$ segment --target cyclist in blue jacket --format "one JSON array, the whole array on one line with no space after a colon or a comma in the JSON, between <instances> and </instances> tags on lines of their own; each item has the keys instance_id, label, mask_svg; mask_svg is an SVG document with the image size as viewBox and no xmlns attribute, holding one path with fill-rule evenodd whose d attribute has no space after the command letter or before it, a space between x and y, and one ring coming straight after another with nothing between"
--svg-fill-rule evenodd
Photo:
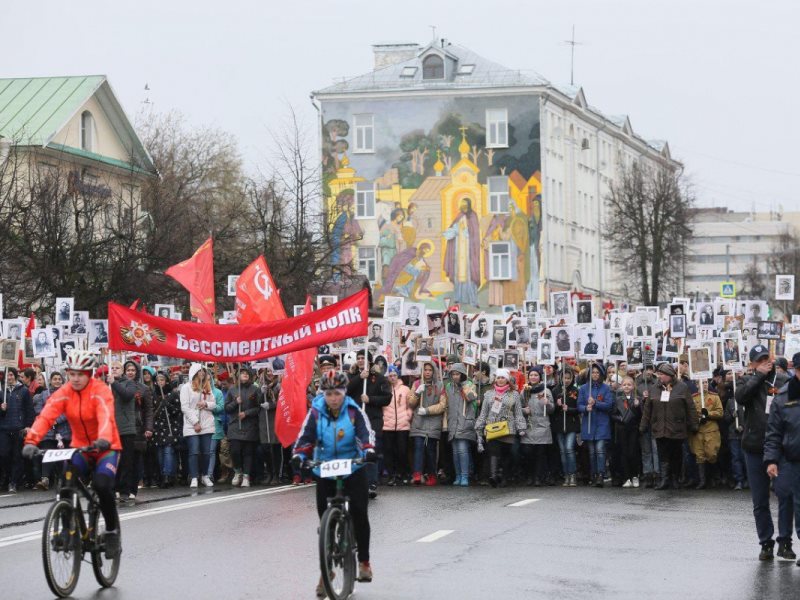
<instances>
[{"instance_id":1,"label":"cyclist in blue jacket","mask_svg":"<svg viewBox=\"0 0 800 600\"><path fill-rule=\"evenodd\" d=\"M321 393L315 398L303 424L294 448L292 461L296 468L311 457L316 461L329 461L337 459L363 459L367 461L375 461L374 436L369 420L355 401L346 395L348 380L346 374L330 371L324 375L321 384ZM344 481L344 492L350 498L349 507L353 522L359 565L357 581L371 582L372 572L369 560L370 525L368 517L368 479L363 464L353 465L353 473ZM317 480L316 493L317 510L320 518L327 508L327 499L336 495L336 483L334 479L320 478L319 467L312 470ZM325 597L321 579L316 591L318 597Z\"/></svg>"}]
</instances>

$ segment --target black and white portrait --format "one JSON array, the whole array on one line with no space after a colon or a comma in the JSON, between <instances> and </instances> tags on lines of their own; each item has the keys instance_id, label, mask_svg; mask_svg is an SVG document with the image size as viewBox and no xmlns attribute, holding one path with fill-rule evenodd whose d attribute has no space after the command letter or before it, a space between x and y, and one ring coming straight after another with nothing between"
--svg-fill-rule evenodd
<instances>
[{"instance_id":1,"label":"black and white portrait","mask_svg":"<svg viewBox=\"0 0 800 600\"><path fill-rule=\"evenodd\" d=\"M72 325L72 315L74 308L74 298L56 298L56 325Z\"/></svg>"},{"instance_id":2,"label":"black and white portrait","mask_svg":"<svg viewBox=\"0 0 800 600\"><path fill-rule=\"evenodd\" d=\"M384 329L385 325L383 321L372 321L370 324L368 342L371 344L379 346L384 344L385 337L384 336Z\"/></svg>"},{"instance_id":3,"label":"black and white portrait","mask_svg":"<svg viewBox=\"0 0 800 600\"><path fill-rule=\"evenodd\" d=\"M686 336L686 316L682 314L675 314L670 316L670 328L671 336L677 338L681 338Z\"/></svg>"},{"instance_id":4,"label":"black and white portrait","mask_svg":"<svg viewBox=\"0 0 800 600\"><path fill-rule=\"evenodd\" d=\"M297 317L302 315L305 309L305 305L293 305L293 317Z\"/></svg>"},{"instance_id":5,"label":"black and white portrait","mask_svg":"<svg viewBox=\"0 0 800 600\"><path fill-rule=\"evenodd\" d=\"M745 323L755 326L760 321L767 317L766 303L759 301L750 301L746 303Z\"/></svg>"},{"instance_id":6,"label":"black and white portrait","mask_svg":"<svg viewBox=\"0 0 800 600\"><path fill-rule=\"evenodd\" d=\"M570 309L570 293L568 292L551 292L552 317L559 319L563 318L565 319L569 317Z\"/></svg>"},{"instance_id":7,"label":"black and white portrait","mask_svg":"<svg viewBox=\"0 0 800 600\"><path fill-rule=\"evenodd\" d=\"M416 341L416 352L418 359L430 359L432 355L433 342L432 338L428 337L419 337Z\"/></svg>"},{"instance_id":8,"label":"black and white portrait","mask_svg":"<svg viewBox=\"0 0 800 600\"><path fill-rule=\"evenodd\" d=\"M552 340L544 340L540 339L537 350L537 362L540 364L554 364L554 356L552 348Z\"/></svg>"},{"instance_id":9,"label":"black and white portrait","mask_svg":"<svg viewBox=\"0 0 800 600\"><path fill-rule=\"evenodd\" d=\"M576 300L575 306L576 322L579 324L588 324L592 323L593 314L592 307L592 300Z\"/></svg>"},{"instance_id":10,"label":"black and white portrait","mask_svg":"<svg viewBox=\"0 0 800 600\"><path fill-rule=\"evenodd\" d=\"M794 301L795 292L795 275L775 275L775 300L783 300Z\"/></svg>"},{"instance_id":11,"label":"black and white portrait","mask_svg":"<svg viewBox=\"0 0 800 600\"><path fill-rule=\"evenodd\" d=\"M625 356L625 350L623 334L623 330L608 330L607 334L608 356L610 360L624 360Z\"/></svg>"},{"instance_id":12,"label":"black and white portrait","mask_svg":"<svg viewBox=\"0 0 800 600\"><path fill-rule=\"evenodd\" d=\"M89 341L90 347L97 348L106 347L109 341L108 334L108 320L89 320Z\"/></svg>"},{"instance_id":13,"label":"black and white portrait","mask_svg":"<svg viewBox=\"0 0 800 600\"><path fill-rule=\"evenodd\" d=\"M156 304L154 307L154 312L155 316L162 318L171 319L173 315L174 311L174 305L168 304Z\"/></svg>"},{"instance_id":14,"label":"black and white portrait","mask_svg":"<svg viewBox=\"0 0 800 600\"><path fill-rule=\"evenodd\" d=\"M463 350L462 359L464 363L469 365L473 365L477 364L477 362L479 351L479 345L475 342L469 341L465 341L463 345Z\"/></svg>"},{"instance_id":15,"label":"black and white portrait","mask_svg":"<svg viewBox=\"0 0 800 600\"><path fill-rule=\"evenodd\" d=\"M12 367L16 368L18 365L19 340L5 339L0 341L0 367Z\"/></svg>"},{"instance_id":16,"label":"black and white portrait","mask_svg":"<svg viewBox=\"0 0 800 600\"><path fill-rule=\"evenodd\" d=\"M444 334L444 325L443 314L440 312L434 312L430 313L427 313L428 329L428 334L431 336L438 336Z\"/></svg>"},{"instance_id":17,"label":"black and white portrait","mask_svg":"<svg viewBox=\"0 0 800 600\"><path fill-rule=\"evenodd\" d=\"M317 308L320 309L335 304L338 300L338 296L332 295L321 295L317 297Z\"/></svg>"},{"instance_id":18,"label":"black and white portrait","mask_svg":"<svg viewBox=\"0 0 800 600\"><path fill-rule=\"evenodd\" d=\"M574 349L571 327L554 327L550 329L555 343L555 356L558 357L574 356Z\"/></svg>"},{"instance_id":19,"label":"black and white portrait","mask_svg":"<svg viewBox=\"0 0 800 600\"><path fill-rule=\"evenodd\" d=\"M404 328L419 333L427 334L427 320L425 304L405 302L403 306L403 312L402 323Z\"/></svg>"},{"instance_id":20,"label":"black and white portrait","mask_svg":"<svg viewBox=\"0 0 800 600\"><path fill-rule=\"evenodd\" d=\"M762 340L778 340L782 338L783 323L778 321L761 321L757 323L758 331L758 338Z\"/></svg>"},{"instance_id":21,"label":"black and white portrait","mask_svg":"<svg viewBox=\"0 0 800 600\"><path fill-rule=\"evenodd\" d=\"M456 337L460 337L462 334L462 315L458 312L448 312L446 318L446 330L449 335Z\"/></svg>"},{"instance_id":22,"label":"black and white portrait","mask_svg":"<svg viewBox=\"0 0 800 600\"><path fill-rule=\"evenodd\" d=\"M580 339L580 343L581 353L584 358L594 359L603 357L604 347L604 340L601 332L593 329L587 329L582 331Z\"/></svg>"},{"instance_id":23,"label":"black and white portrait","mask_svg":"<svg viewBox=\"0 0 800 600\"><path fill-rule=\"evenodd\" d=\"M237 293L237 282L240 275L228 275L227 280L227 295L231 297L235 297Z\"/></svg>"},{"instance_id":24,"label":"black and white portrait","mask_svg":"<svg viewBox=\"0 0 800 600\"><path fill-rule=\"evenodd\" d=\"M512 350L508 350L504 352L503 358L503 362L504 368L511 370L518 370L519 366L519 352Z\"/></svg>"},{"instance_id":25,"label":"black and white portrait","mask_svg":"<svg viewBox=\"0 0 800 600\"><path fill-rule=\"evenodd\" d=\"M51 328L36 328L32 330L31 335L34 345L33 349L35 358L53 358L56 354L56 348L53 340Z\"/></svg>"},{"instance_id":26,"label":"black and white portrait","mask_svg":"<svg viewBox=\"0 0 800 600\"><path fill-rule=\"evenodd\" d=\"M3 337L7 339L22 341L23 325L22 321L15 319L6 319L2 321L2 329Z\"/></svg>"},{"instance_id":27,"label":"black and white portrait","mask_svg":"<svg viewBox=\"0 0 800 600\"><path fill-rule=\"evenodd\" d=\"M387 296L384 301L384 320L391 322L395 322L400 323L402 320L404 299L403 297Z\"/></svg>"},{"instance_id":28,"label":"black and white portrait","mask_svg":"<svg viewBox=\"0 0 800 600\"><path fill-rule=\"evenodd\" d=\"M70 328L70 334L83 335L88 333L88 325L89 315L88 311L74 311L73 314L72 324Z\"/></svg>"},{"instance_id":29,"label":"black and white portrait","mask_svg":"<svg viewBox=\"0 0 800 600\"><path fill-rule=\"evenodd\" d=\"M471 336L473 340L483 343L488 342L490 334L489 327L489 319L481 314L472 324L472 332Z\"/></svg>"},{"instance_id":30,"label":"black and white portrait","mask_svg":"<svg viewBox=\"0 0 800 600\"><path fill-rule=\"evenodd\" d=\"M490 347L491 349L500 350L504 350L507 346L507 336L508 328L506 325L498 324L494 324L492 331L492 337Z\"/></svg>"},{"instance_id":31,"label":"black and white portrait","mask_svg":"<svg viewBox=\"0 0 800 600\"><path fill-rule=\"evenodd\" d=\"M70 339L62 339L59 343L60 356L62 363L66 362L67 354L72 350L76 349L77 345L77 341Z\"/></svg>"}]
</instances>

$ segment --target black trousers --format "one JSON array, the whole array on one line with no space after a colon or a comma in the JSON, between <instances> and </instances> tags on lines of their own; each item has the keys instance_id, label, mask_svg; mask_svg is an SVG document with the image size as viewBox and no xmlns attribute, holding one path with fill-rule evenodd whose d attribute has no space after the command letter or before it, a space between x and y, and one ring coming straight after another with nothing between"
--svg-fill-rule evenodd
<instances>
[{"instance_id":1,"label":"black trousers","mask_svg":"<svg viewBox=\"0 0 800 600\"><path fill-rule=\"evenodd\" d=\"M369 548L371 531L368 516L368 480L366 469L363 467L344 480L344 493L349 499L349 509L353 520L355 537L358 548L358 562L368 562L370 557ZM336 495L336 481L332 479L325 479L317 478L316 493L317 514L321 517L327 508L327 499Z\"/></svg>"},{"instance_id":2,"label":"black trousers","mask_svg":"<svg viewBox=\"0 0 800 600\"><path fill-rule=\"evenodd\" d=\"M249 476L252 474L254 458L258 442L254 441L233 440L229 440L231 455L235 470Z\"/></svg>"},{"instance_id":3,"label":"black trousers","mask_svg":"<svg viewBox=\"0 0 800 600\"><path fill-rule=\"evenodd\" d=\"M487 448L490 458L490 477L497 477L501 475L508 481L512 473L513 443L508 443L497 440L492 440L487 442Z\"/></svg>"},{"instance_id":4,"label":"black trousers","mask_svg":"<svg viewBox=\"0 0 800 600\"><path fill-rule=\"evenodd\" d=\"M119 435L122 446L122 449L116 479L116 490L121 496L125 497L131 494L136 495L138 490L137 488L136 457L135 444L136 434Z\"/></svg>"},{"instance_id":5,"label":"black trousers","mask_svg":"<svg viewBox=\"0 0 800 600\"><path fill-rule=\"evenodd\" d=\"M673 476L676 482L680 478L683 453L683 444L684 440L679 439L661 438L656 439L657 445L659 461L661 464L665 463L669 463L670 472L666 474Z\"/></svg>"},{"instance_id":6,"label":"black trousers","mask_svg":"<svg viewBox=\"0 0 800 600\"><path fill-rule=\"evenodd\" d=\"M639 477L641 470L641 456L638 427L628 428L621 426L616 428L616 436L622 468L623 477L626 481L634 477Z\"/></svg>"},{"instance_id":7,"label":"black trousers","mask_svg":"<svg viewBox=\"0 0 800 600\"><path fill-rule=\"evenodd\" d=\"M407 478L409 473L408 457L409 431L390 431L384 430L383 434L384 448L384 463L390 477L396 477Z\"/></svg>"},{"instance_id":8,"label":"black trousers","mask_svg":"<svg viewBox=\"0 0 800 600\"><path fill-rule=\"evenodd\" d=\"M539 444L521 444L521 452L524 466L523 471L526 476L541 482L545 479L548 473L548 456L551 445Z\"/></svg>"}]
</instances>

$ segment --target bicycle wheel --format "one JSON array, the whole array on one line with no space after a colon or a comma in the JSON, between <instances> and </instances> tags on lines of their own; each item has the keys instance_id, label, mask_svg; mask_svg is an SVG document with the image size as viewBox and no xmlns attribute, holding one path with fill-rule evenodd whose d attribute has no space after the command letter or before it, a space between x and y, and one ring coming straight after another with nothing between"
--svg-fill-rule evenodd
<instances>
[{"instance_id":1,"label":"bicycle wheel","mask_svg":"<svg viewBox=\"0 0 800 600\"><path fill-rule=\"evenodd\" d=\"M89 519L90 535L93 542L91 553L91 560L94 574L97 581L102 587L107 588L113 585L118 575L121 556L121 554L112 559L107 559L104 554L105 548L104 538L106 529L105 522L98 505L92 505L90 512Z\"/></svg>"},{"instance_id":2,"label":"bicycle wheel","mask_svg":"<svg viewBox=\"0 0 800 600\"><path fill-rule=\"evenodd\" d=\"M48 585L55 595L62 598L69 596L76 587L79 576L82 558L81 533L77 516L69 502L65 500L59 500L52 505L47 514L44 523L42 541L42 555L45 574Z\"/></svg>"},{"instance_id":3,"label":"bicycle wheel","mask_svg":"<svg viewBox=\"0 0 800 600\"><path fill-rule=\"evenodd\" d=\"M320 566L323 584L328 596L331 600L343 600L349 597L353 590L356 572L356 562L354 536L350 517L337 506L331 506L324 512L320 525L320 536L319 540Z\"/></svg>"}]
</instances>

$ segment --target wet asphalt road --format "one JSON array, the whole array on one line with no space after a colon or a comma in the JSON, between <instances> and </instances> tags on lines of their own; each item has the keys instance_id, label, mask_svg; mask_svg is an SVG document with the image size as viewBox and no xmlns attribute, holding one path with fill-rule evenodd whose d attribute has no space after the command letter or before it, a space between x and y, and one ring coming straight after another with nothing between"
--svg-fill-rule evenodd
<instances>
[{"instance_id":1,"label":"wet asphalt road","mask_svg":"<svg viewBox=\"0 0 800 600\"><path fill-rule=\"evenodd\" d=\"M613 598L800 599L800 569L791 561L760 562L748 493L717 490L682 492L581 488L444 488L381 488L381 496L371 503L373 583L357 584L355 598L372 599L419 598ZM308 487L255 487L248 491L222 489L190 495L187 490L142 490L139 499L148 501L134 508L123 508L123 561L116 587L102 592L97 589L89 564L84 563L75 598L129 599L312 598L318 576L316 524L313 489ZM0 587L3 599L51 598L42 572L39 533L49 494L27 492L14 496L0 496ZM518 507L509 504L535 499ZM430 535L435 541L419 542Z\"/></svg>"}]
</instances>

